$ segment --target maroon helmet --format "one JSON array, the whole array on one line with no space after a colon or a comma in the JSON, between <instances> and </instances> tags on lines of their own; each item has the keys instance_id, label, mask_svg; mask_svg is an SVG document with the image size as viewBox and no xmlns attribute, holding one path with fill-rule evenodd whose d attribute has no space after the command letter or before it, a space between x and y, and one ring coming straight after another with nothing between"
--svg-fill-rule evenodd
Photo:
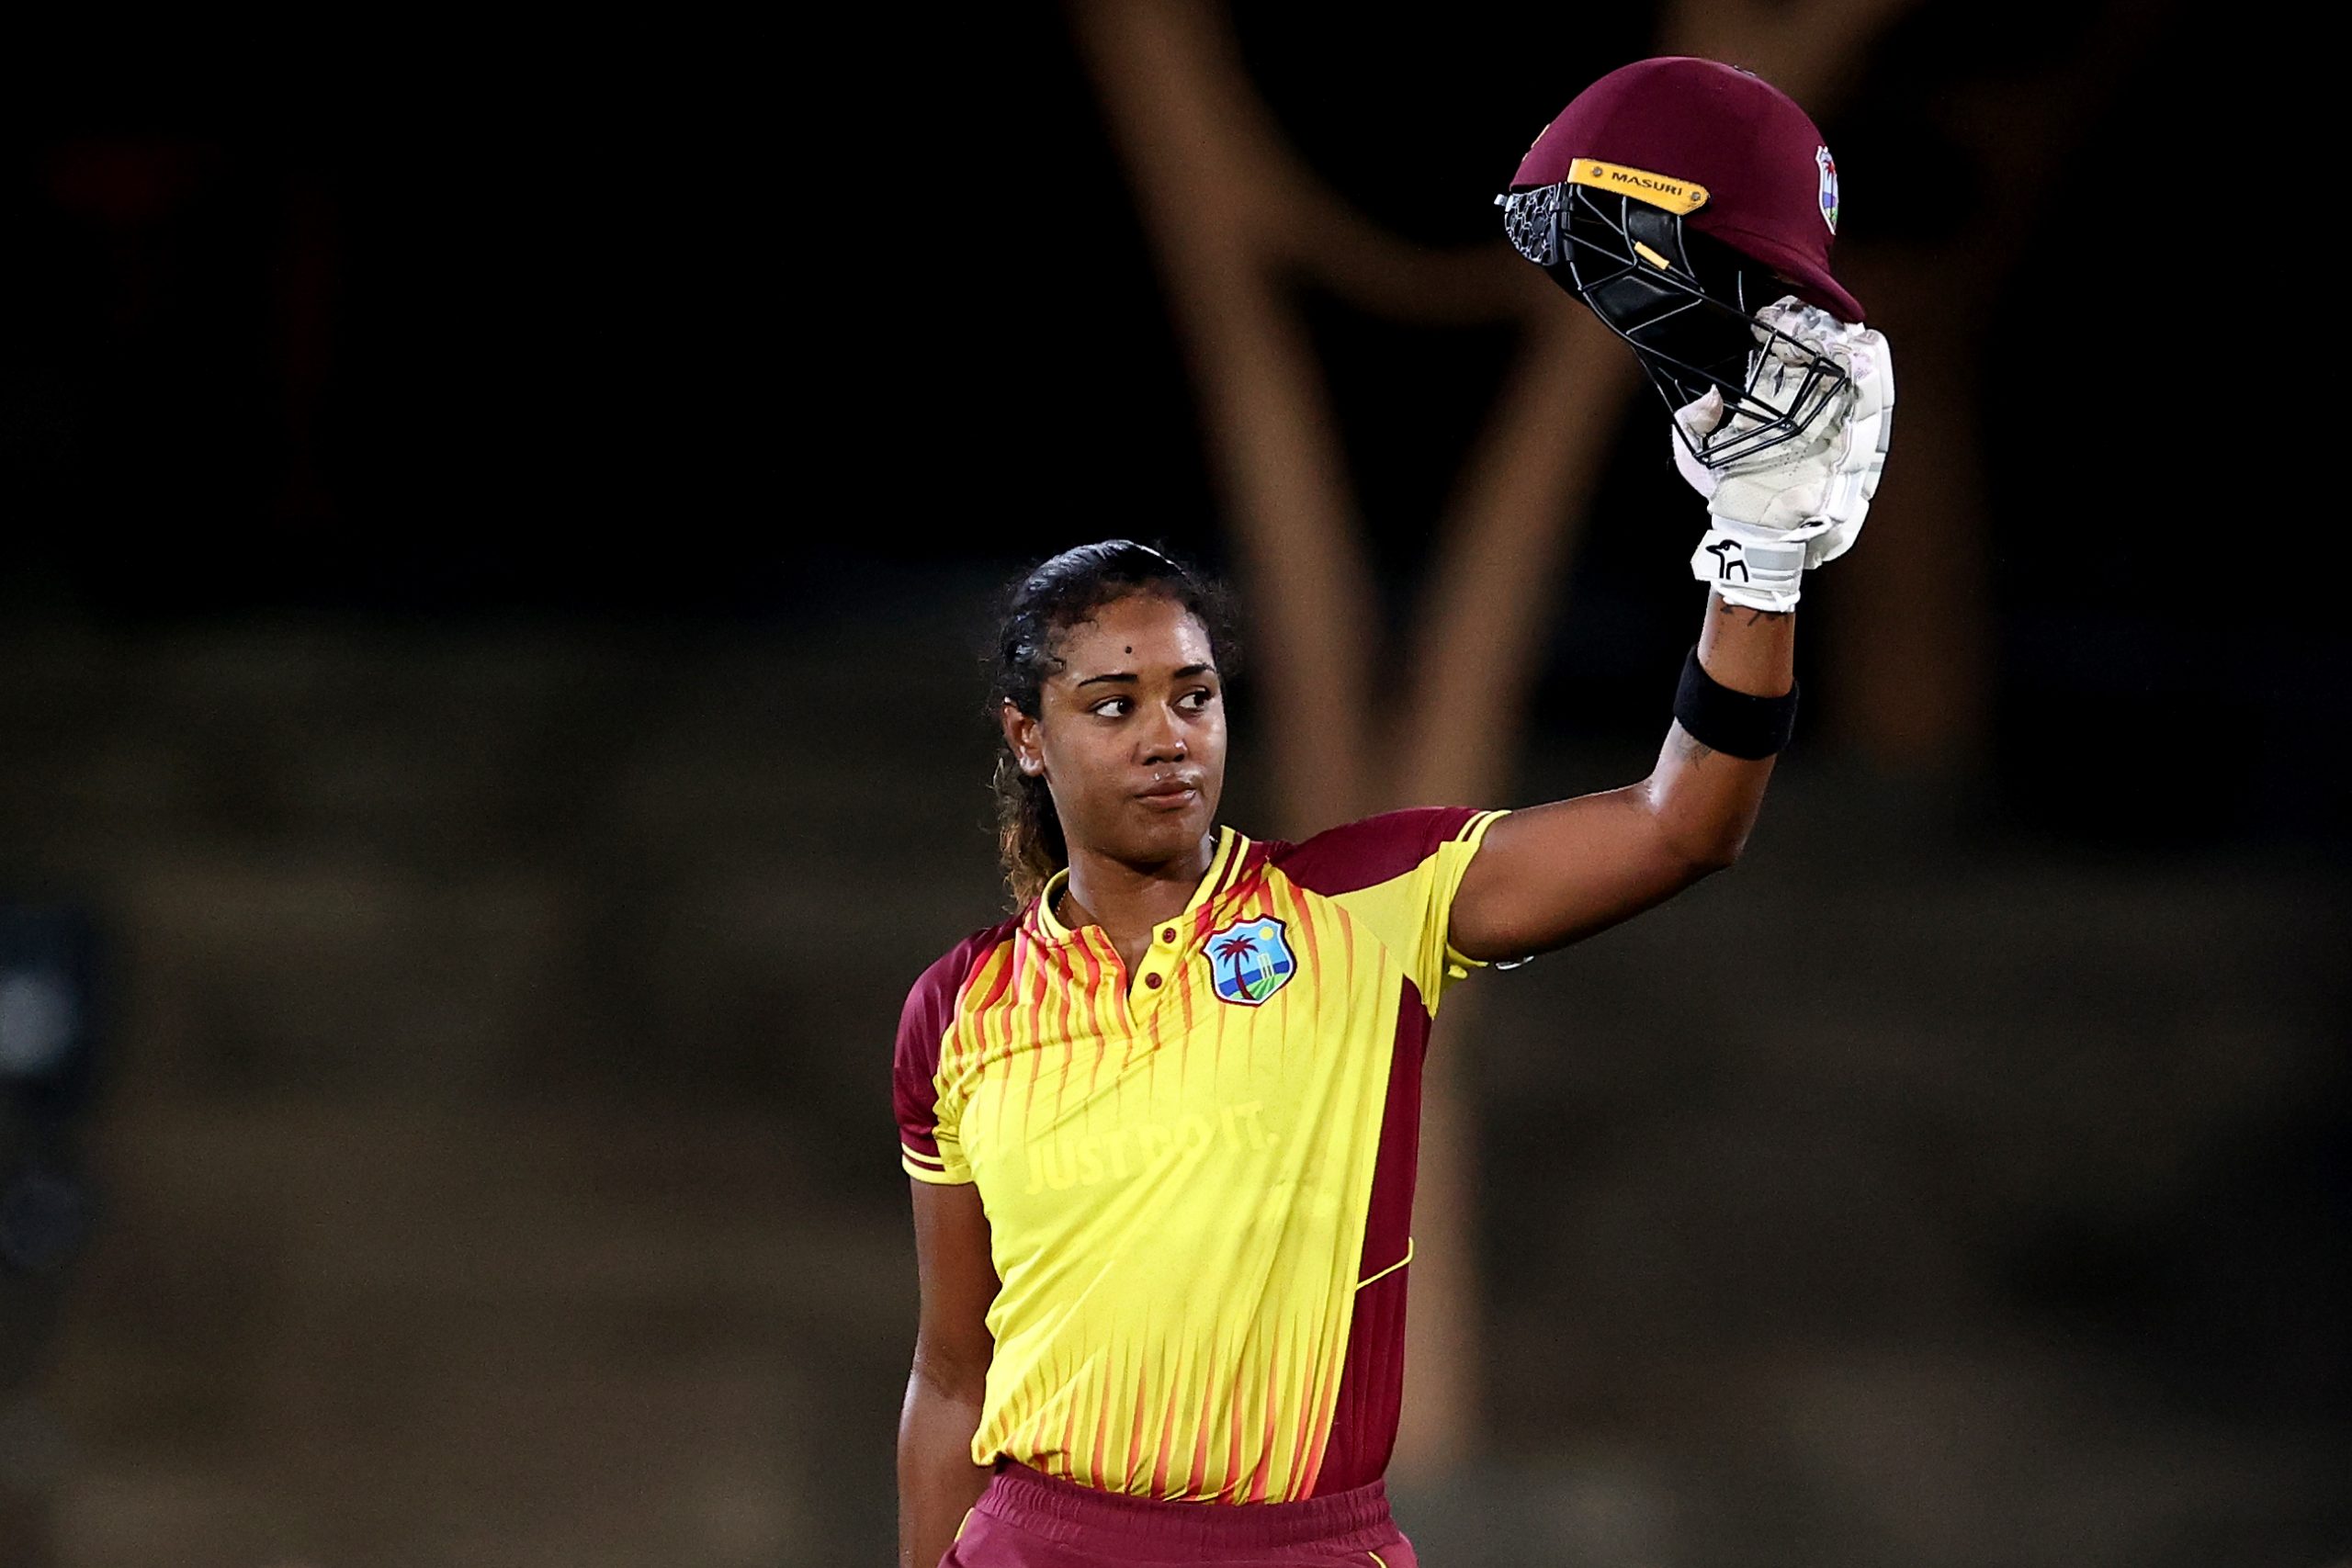
<instances>
[{"instance_id":1,"label":"maroon helmet","mask_svg":"<svg viewBox=\"0 0 2352 1568\"><path fill-rule=\"evenodd\" d=\"M1670 408L1683 407L1714 387L1725 400L1723 438L1686 444L1710 467L1748 456L1804 428L1845 382L1835 364L1816 357L1797 398L1768 405L1754 396L1763 329L1752 320L1758 309L1790 294L1846 321L1860 321L1863 309L1832 275L1828 259L1839 210L1836 165L1816 126L1792 99L1750 73L1708 60L1666 56L1611 71L1576 97L1532 142L1500 204L1512 243L1627 341Z\"/></svg>"}]
</instances>

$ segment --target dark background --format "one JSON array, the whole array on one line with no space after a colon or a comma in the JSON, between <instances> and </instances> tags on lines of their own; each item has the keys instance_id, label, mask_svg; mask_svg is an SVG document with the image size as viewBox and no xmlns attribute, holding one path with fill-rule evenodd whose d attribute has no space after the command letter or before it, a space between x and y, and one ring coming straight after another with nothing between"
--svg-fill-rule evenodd
<instances>
[{"instance_id":1,"label":"dark background","mask_svg":"<svg viewBox=\"0 0 2352 1568\"><path fill-rule=\"evenodd\" d=\"M881 1098L890 1025L911 975L994 910L978 668L992 592L1023 563L1076 540L1125 533L1230 567L1182 344L1064 13L1028 6L793 21L788 39L706 34L147 39L136 63L87 45L25 58L0 156L0 902L86 1008L71 1062L17 1074L0 1152L21 1193L0 1319L0 1560L12 1563L879 1561L890 1528L889 1434L911 1326L911 1264ZM1991 643L1985 739L1946 765L1888 769L1816 698L1747 864L1651 918L1494 986L1469 1054L1484 1139L1485 1438L1451 1472L1409 1483L1430 1562L2314 1563L2352 1549L2352 1114L2345 1067L2345 810L2331 755L2352 640L2319 598L2235 317L2193 282L2183 83L2211 124L2263 96L2193 8L1924 4L1898 12L1822 119L1844 183L1840 258L1987 265L1955 304L1973 379ZM1418 243L1498 245L1489 201L1532 132L1582 82L1658 47L1660 16L1461 6L1407 20L1330 7L1240 7L1241 54L1286 136L1345 200ZM1651 403L1634 402L1562 591L1510 805L1638 777L1694 621L1688 519ZM1394 634L1430 557L1430 534L1515 347L1510 331L1381 321L1304 287ZM2108 57L2096 106L2024 181L1985 175L1976 118ZM1797 955L1779 1014L1687 973L1686 953L1714 938ZM1230 820L1271 818L1242 685ZM1870 534L1904 528L1901 440Z\"/></svg>"}]
</instances>

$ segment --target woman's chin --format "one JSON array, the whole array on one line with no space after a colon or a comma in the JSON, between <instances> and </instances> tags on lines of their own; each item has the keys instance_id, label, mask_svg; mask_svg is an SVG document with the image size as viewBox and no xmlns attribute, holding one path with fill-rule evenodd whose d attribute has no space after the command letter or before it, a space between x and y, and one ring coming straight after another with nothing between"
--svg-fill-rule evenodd
<instances>
[{"instance_id":1,"label":"woman's chin","mask_svg":"<svg viewBox=\"0 0 2352 1568\"><path fill-rule=\"evenodd\" d=\"M1155 859L1181 852L1206 831L1213 810L1202 792L1190 791L1172 803L1158 798L1137 798L1133 829Z\"/></svg>"}]
</instances>

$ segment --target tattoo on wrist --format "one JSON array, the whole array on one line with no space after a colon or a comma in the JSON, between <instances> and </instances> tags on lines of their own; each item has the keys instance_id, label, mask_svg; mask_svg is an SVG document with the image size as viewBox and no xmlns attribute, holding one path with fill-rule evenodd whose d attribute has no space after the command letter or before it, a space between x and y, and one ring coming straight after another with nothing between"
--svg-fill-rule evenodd
<instances>
[{"instance_id":1,"label":"tattoo on wrist","mask_svg":"<svg viewBox=\"0 0 2352 1568\"><path fill-rule=\"evenodd\" d=\"M1719 597L1716 601L1717 613L1727 615L1732 615L1743 608L1747 609L1747 618L1746 624L1752 626L1763 620L1781 618L1791 613L1761 610L1735 604Z\"/></svg>"}]
</instances>

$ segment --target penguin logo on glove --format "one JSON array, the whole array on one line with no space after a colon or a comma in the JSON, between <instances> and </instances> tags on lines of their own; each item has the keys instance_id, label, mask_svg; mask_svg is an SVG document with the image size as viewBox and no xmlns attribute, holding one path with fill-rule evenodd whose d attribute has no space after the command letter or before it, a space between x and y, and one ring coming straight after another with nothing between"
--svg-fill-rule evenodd
<instances>
[{"instance_id":1,"label":"penguin logo on glove","mask_svg":"<svg viewBox=\"0 0 2352 1568\"><path fill-rule=\"evenodd\" d=\"M1735 566L1739 570L1741 581L1750 581L1750 575L1744 559L1733 560L1729 552L1741 550L1741 546L1736 540L1724 539L1705 547L1708 553L1716 557L1718 561L1717 575L1719 581L1728 581L1730 571Z\"/></svg>"}]
</instances>

